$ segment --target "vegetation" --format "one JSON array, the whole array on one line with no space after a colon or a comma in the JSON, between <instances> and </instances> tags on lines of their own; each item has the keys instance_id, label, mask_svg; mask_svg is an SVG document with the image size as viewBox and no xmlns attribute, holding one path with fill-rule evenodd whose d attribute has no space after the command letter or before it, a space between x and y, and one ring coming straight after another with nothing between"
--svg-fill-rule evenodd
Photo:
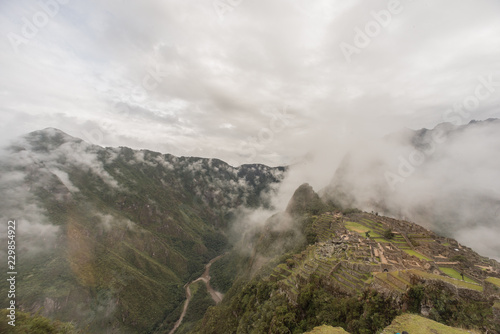
<instances>
[{"instance_id":1,"label":"vegetation","mask_svg":"<svg viewBox=\"0 0 500 334\"><path fill-rule=\"evenodd\" d=\"M381 334L386 334L401 333L405 331L412 334L425 334L429 333L452 334L479 333L479 331L470 332L470 330L466 330L455 328L450 327L439 323L414 314L405 314L397 317L391 324L391 325L384 329Z\"/></svg>"},{"instance_id":2,"label":"vegetation","mask_svg":"<svg viewBox=\"0 0 500 334\"><path fill-rule=\"evenodd\" d=\"M236 252L233 251L228 253L213 263L210 269L210 273L211 279L210 283L214 289L222 293L226 293L230 288L234 282L236 278L239 271L243 269L242 266L245 262L244 258Z\"/></svg>"},{"instance_id":3,"label":"vegetation","mask_svg":"<svg viewBox=\"0 0 500 334\"><path fill-rule=\"evenodd\" d=\"M434 280L439 280L444 282L449 283L458 287L477 291L482 292L483 290L483 286L478 284L464 281L460 280L462 279L458 279L450 278L445 276L432 274L418 270L409 270L409 272L411 272L415 273L419 276L429 279Z\"/></svg>"},{"instance_id":4,"label":"vegetation","mask_svg":"<svg viewBox=\"0 0 500 334\"><path fill-rule=\"evenodd\" d=\"M356 222L351 222L349 221L345 223L345 227L350 230L358 233L363 236L365 236L366 232L369 232L370 237L375 238L379 238L383 237L379 234L370 230L371 229L361 224Z\"/></svg>"},{"instance_id":5,"label":"vegetation","mask_svg":"<svg viewBox=\"0 0 500 334\"><path fill-rule=\"evenodd\" d=\"M408 249L404 249L405 252L410 255L418 257L420 259L421 259L428 261L432 261L428 257L416 251Z\"/></svg>"},{"instance_id":6,"label":"vegetation","mask_svg":"<svg viewBox=\"0 0 500 334\"><path fill-rule=\"evenodd\" d=\"M275 283L255 279L234 288L240 292L233 294L233 298L227 299L218 307L209 309L202 323L195 332L204 333L303 333L323 324L344 328L351 333L373 333L387 326L398 313L393 301L382 296L375 291L365 290L360 297L348 296L335 289L326 288L318 281L313 281L309 284L300 287L296 306L291 304L284 296L278 293ZM224 319L223 323L218 319Z\"/></svg>"},{"instance_id":7,"label":"vegetation","mask_svg":"<svg viewBox=\"0 0 500 334\"><path fill-rule=\"evenodd\" d=\"M49 319L37 314L32 315L28 313L16 310L16 315L15 326L12 326L7 323L7 315L9 314L7 309L0 309L0 317L3 321L0 321L0 333L23 334L79 334L85 332L78 330L78 332L72 324Z\"/></svg>"},{"instance_id":8,"label":"vegetation","mask_svg":"<svg viewBox=\"0 0 500 334\"><path fill-rule=\"evenodd\" d=\"M305 333L308 334L350 334L344 330L343 329L338 327L336 328L334 328L330 326L322 325L324 326L315 327L312 331Z\"/></svg>"},{"instance_id":9,"label":"vegetation","mask_svg":"<svg viewBox=\"0 0 500 334\"><path fill-rule=\"evenodd\" d=\"M229 248L225 233L233 218L231 212L240 206L269 208L270 203L263 194L270 191L272 185L280 182L285 168L272 168L260 165L245 165L235 169L219 160L172 156L144 150L139 152L128 148L104 148L90 145L53 129L32 133L26 137L24 152L36 152L38 163L26 170L26 166L2 166L2 173L8 168L27 174L20 187L30 189L25 211L28 218L31 207L39 207L43 213L34 218L54 228L51 241L35 236L29 241L26 232L19 235L20 244L28 245L36 251L23 250L22 259L17 269L26 274L19 276L17 301L25 310L36 311L46 304L45 310L50 316L66 321L73 321L78 328L87 328L94 333L108 332L110 328L128 331L150 332L158 328L170 329L180 313L185 296L183 286L187 282L200 276L206 263ZM226 290L235 277L221 275L220 283ZM68 179L64 182L52 170L65 174ZM0 281L0 290L5 290L7 281ZM0 209L7 210L0 202ZM44 165L52 166L50 171ZM0 301L7 301L4 295Z\"/></svg>"},{"instance_id":10,"label":"vegetation","mask_svg":"<svg viewBox=\"0 0 500 334\"><path fill-rule=\"evenodd\" d=\"M409 310L420 314L422 305L431 305L429 319L451 326L469 329L489 328L500 331L500 324L496 323L492 318L492 302L484 301L477 301L461 298L438 283L427 285L416 285L411 287L406 295L406 300L410 306Z\"/></svg>"},{"instance_id":11,"label":"vegetation","mask_svg":"<svg viewBox=\"0 0 500 334\"><path fill-rule=\"evenodd\" d=\"M394 239L395 235L392 230L393 229L386 229L383 234L384 238L388 239L389 240Z\"/></svg>"},{"instance_id":12,"label":"vegetation","mask_svg":"<svg viewBox=\"0 0 500 334\"><path fill-rule=\"evenodd\" d=\"M361 213L362 211L356 208L347 208L343 210L342 209L342 213L345 215L347 215L357 213Z\"/></svg>"},{"instance_id":13,"label":"vegetation","mask_svg":"<svg viewBox=\"0 0 500 334\"><path fill-rule=\"evenodd\" d=\"M189 333L193 328L198 320L202 319L206 311L210 306L214 306L215 303L210 296L207 291L206 286L204 282L200 281L191 285L192 298L190 302L189 307L184 318L181 326L177 329L176 333L179 334Z\"/></svg>"},{"instance_id":14,"label":"vegetation","mask_svg":"<svg viewBox=\"0 0 500 334\"><path fill-rule=\"evenodd\" d=\"M462 280L462 276L460 272L452 268L444 267L439 267L440 270L447 275L453 278L457 279ZM478 283L477 282L466 275L463 275L463 279L465 282L476 283Z\"/></svg>"},{"instance_id":15,"label":"vegetation","mask_svg":"<svg viewBox=\"0 0 500 334\"><path fill-rule=\"evenodd\" d=\"M500 279L495 277L488 277L486 280L486 281L491 283L499 287L500 287Z\"/></svg>"}]
</instances>

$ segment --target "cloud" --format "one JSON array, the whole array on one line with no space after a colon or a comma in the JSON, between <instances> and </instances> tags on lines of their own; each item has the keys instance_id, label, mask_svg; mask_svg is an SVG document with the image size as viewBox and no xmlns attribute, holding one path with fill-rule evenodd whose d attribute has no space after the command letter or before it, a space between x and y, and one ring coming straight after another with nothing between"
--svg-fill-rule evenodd
<instances>
[{"instance_id":1,"label":"cloud","mask_svg":"<svg viewBox=\"0 0 500 334\"><path fill-rule=\"evenodd\" d=\"M50 126L56 127L96 144L150 149L172 154L217 157L234 164L253 162L280 165L293 162L327 141L335 151L357 136L379 136L404 126L416 128L433 125L440 121L437 111L454 103L472 89L477 76L487 74L499 68L497 37L500 26L494 15L500 5L494 0L472 5L445 1L441 3L401 1L402 11L348 64L339 47L341 42L352 43L356 27L364 28L373 18L373 13L388 9L388 1L372 1L369 6L357 0L349 3L322 1L313 4L302 1L243 1L221 19L210 1L154 1L146 2L110 1L67 2L29 42L19 46L19 53L14 51L8 38L2 39L0 92L3 102L0 110L3 142L23 133ZM254 155L241 154L241 145L269 126L268 108L280 109L289 105L296 120ZM25 0L1 4L1 32L22 34L24 18L30 20L43 8ZM475 119L499 115L492 107L499 102L497 96L477 110ZM353 135L336 141L347 126Z\"/></svg>"},{"instance_id":2,"label":"cloud","mask_svg":"<svg viewBox=\"0 0 500 334\"><path fill-rule=\"evenodd\" d=\"M43 255L46 250L55 244L60 233L59 227L50 223L46 217L45 210L38 205L35 196L30 192L29 183L25 182L27 176L26 172L21 169L15 168L6 168L7 159L2 159L2 173L0 176L0 190L2 194L2 200L0 204L0 219L3 223L0 226L0 233L2 242L7 245L7 222L11 220L15 221L17 249L28 257ZM6 256L7 249L1 249L0 254Z\"/></svg>"}]
</instances>

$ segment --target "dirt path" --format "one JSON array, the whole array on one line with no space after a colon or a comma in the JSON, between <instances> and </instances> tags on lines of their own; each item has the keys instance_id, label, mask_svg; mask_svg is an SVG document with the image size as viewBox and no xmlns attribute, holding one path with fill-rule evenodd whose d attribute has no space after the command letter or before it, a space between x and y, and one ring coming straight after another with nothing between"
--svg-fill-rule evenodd
<instances>
[{"instance_id":1,"label":"dirt path","mask_svg":"<svg viewBox=\"0 0 500 334\"><path fill-rule=\"evenodd\" d=\"M382 264L386 264L388 263L387 260L384 255L384 251L383 248L380 243L378 243L380 259Z\"/></svg>"},{"instance_id":2,"label":"dirt path","mask_svg":"<svg viewBox=\"0 0 500 334\"><path fill-rule=\"evenodd\" d=\"M186 296L186 300L184 304L183 310L180 317L175 324L173 328L168 334L173 334L180 326L187 312L188 307L192 297L190 287L190 285L195 283L199 281L203 281L206 285L207 289L215 303L217 304L221 302L223 298L223 294L213 289L210 284L210 280L211 278L209 274L211 265L220 258L226 254L222 254L211 260L205 267L204 273L200 277L185 285Z\"/></svg>"}]
</instances>

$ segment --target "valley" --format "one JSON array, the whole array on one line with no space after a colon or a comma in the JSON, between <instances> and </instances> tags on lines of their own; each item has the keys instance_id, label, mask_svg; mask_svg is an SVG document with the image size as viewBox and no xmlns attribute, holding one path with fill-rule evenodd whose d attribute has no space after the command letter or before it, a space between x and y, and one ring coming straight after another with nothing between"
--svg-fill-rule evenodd
<instances>
[{"instance_id":1,"label":"valley","mask_svg":"<svg viewBox=\"0 0 500 334\"><path fill-rule=\"evenodd\" d=\"M270 207L265 194L273 192L273 188L283 177L286 168L272 168L261 165L245 165L235 168L219 160L165 155L150 151L137 151L127 148L105 148L89 144L56 129L50 128L28 134L8 149L8 158L0 163L1 178L0 187L11 194L0 206L2 218L18 218L18 242L25 246L20 249L23 260L19 267L18 286L17 304L20 309L54 319L73 323L94 333L132 333L153 331L168 332L180 317L185 299L184 284L203 275L206 263L225 252L229 246L225 232L232 223L238 208ZM203 313L208 300L199 303ZM1 233L0 239L6 243L6 234ZM3 290L6 286L6 281L0 284Z\"/></svg>"},{"instance_id":2,"label":"valley","mask_svg":"<svg viewBox=\"0 0 500 334\"><path fill-rule=\"evenodd\" d=\"M195 283L201 281L205 284L208 292L215 303L216 304L220 303L223 299L223 295L219 292L213 289L210 284L210 268L213 263L218 260L225 255L220 255L210 261L205 267L205 271L204 271L202 276L193 281L190 282L185 285L186 296L186 300L184 303L183 309L180 317L174 325L174 328L168 334L174 334L181 324L185 316L189 306L192 297L191 293L190 286Z\"/></svg>"}]
</instances>

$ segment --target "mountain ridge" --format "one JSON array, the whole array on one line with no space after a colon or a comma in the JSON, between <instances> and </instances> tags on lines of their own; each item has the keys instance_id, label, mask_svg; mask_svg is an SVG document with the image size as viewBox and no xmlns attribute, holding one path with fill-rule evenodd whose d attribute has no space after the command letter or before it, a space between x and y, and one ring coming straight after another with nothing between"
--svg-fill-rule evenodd
<instances>
[{"instance_id":1,"label":"mountain ridge","mask_svg":"<svg viewBox=\"0 0 500 334\"><path fill-rule=\"evenodd\" d=\"M67 321L73 321L81 328L88 327L93 333L106 332L133 333L171 327L180 313L184 297L183 284L201 273L206 263L212 258L224 252L228 246L226 232L241 208L269 208L271 204L268 199L284 176L286 167L273 168L262 165L245 165L235 168L220 160L189 157L181 157L144 150L139 151L126 148L105 148L87 143L52 127L44 130L31 132L12 145L0 167L1 172L0 185L8 200L0 204L3 218L18 219L19 252L25 260L20 261L19 292L17 300L20 309Z\"/></svg>"}]
</instances>

